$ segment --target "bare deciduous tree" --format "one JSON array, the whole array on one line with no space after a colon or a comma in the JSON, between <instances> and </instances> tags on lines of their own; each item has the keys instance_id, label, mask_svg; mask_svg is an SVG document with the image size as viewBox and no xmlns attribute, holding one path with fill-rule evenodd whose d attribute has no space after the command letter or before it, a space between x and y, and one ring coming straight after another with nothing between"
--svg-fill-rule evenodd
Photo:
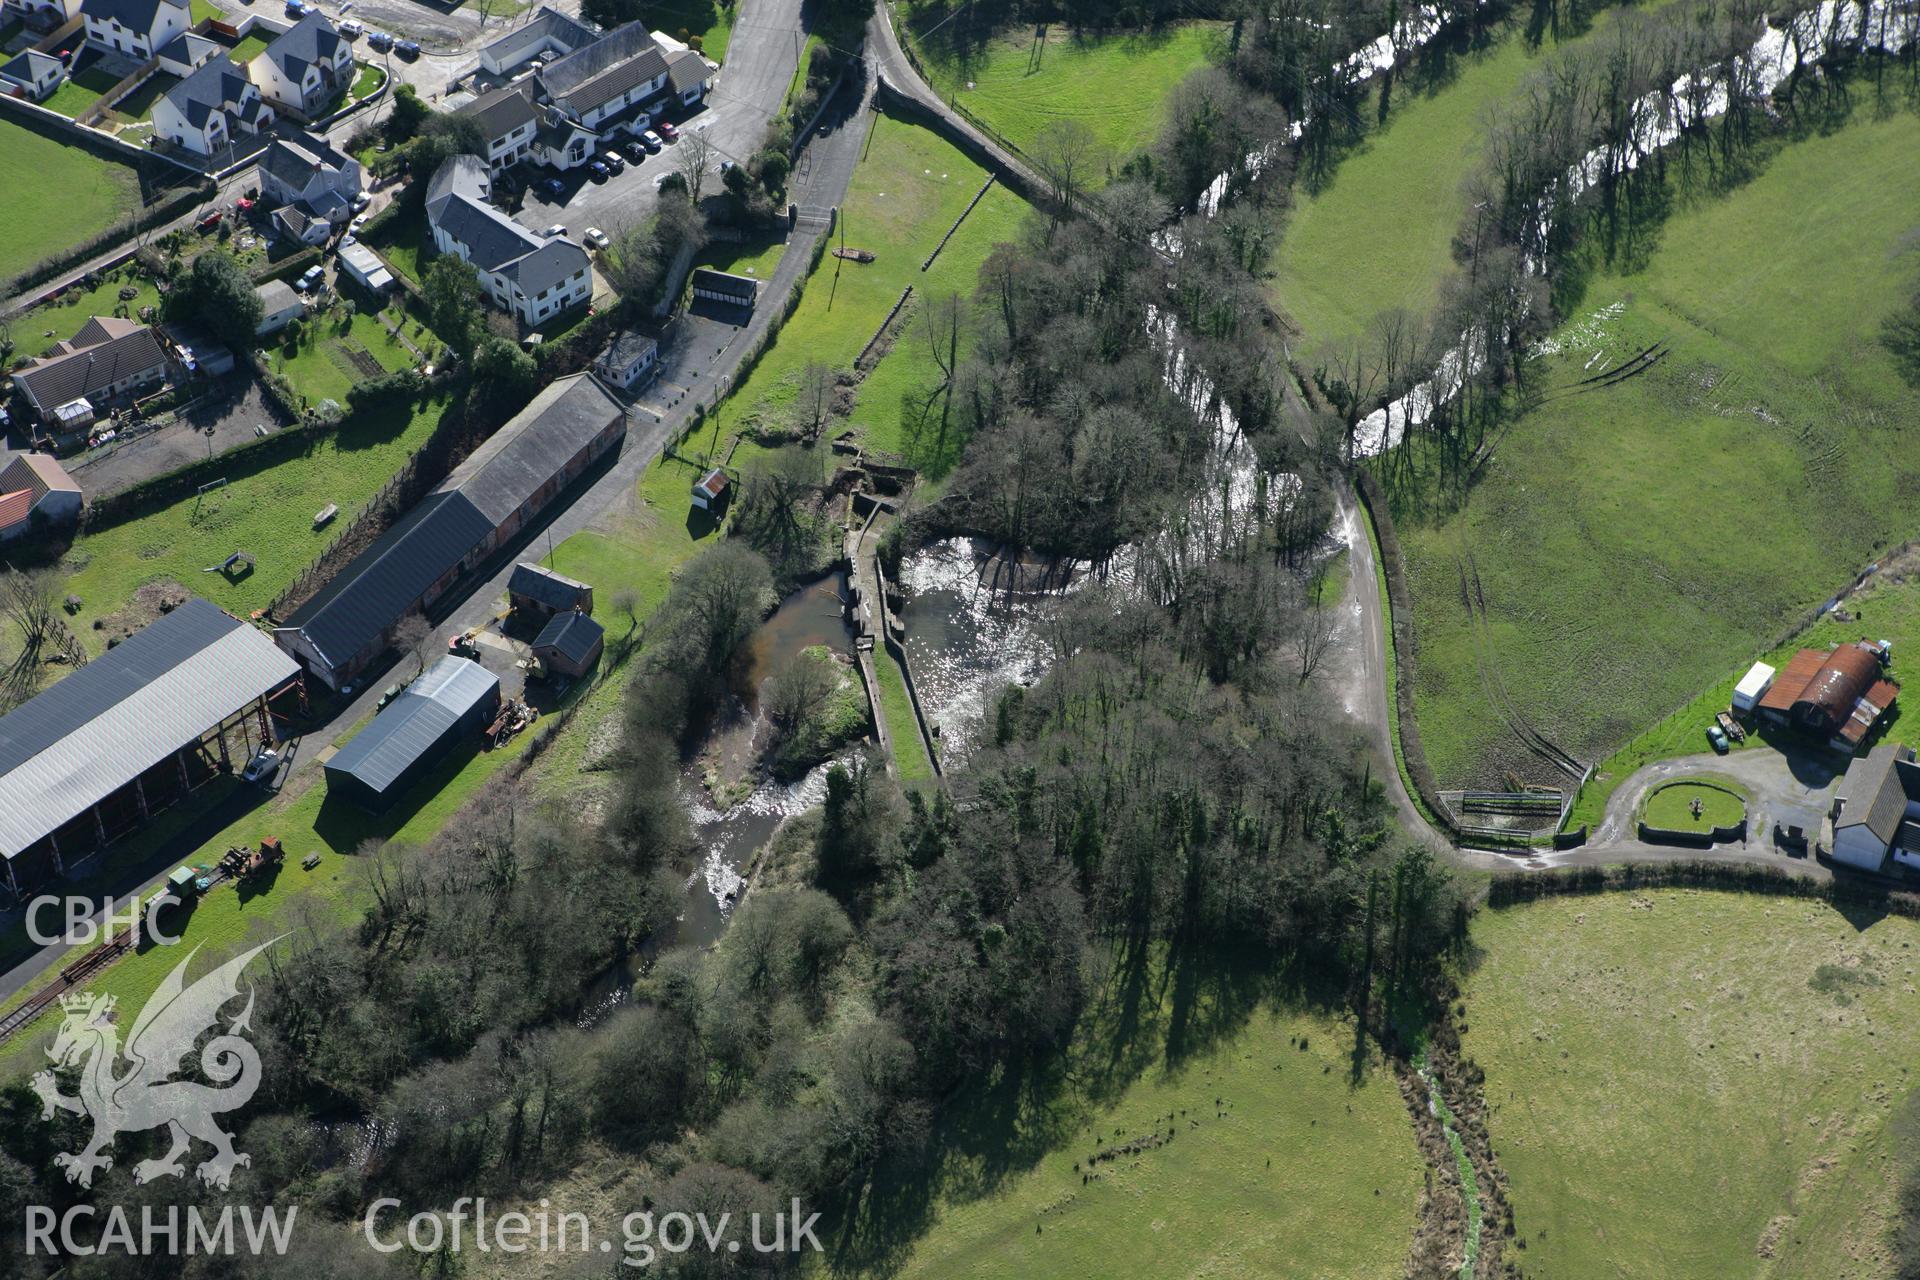
<instances>
[{"instance_id":1,"label":"bare deciduous tree","mask_svg":"<svg viewBox=\"0 0 1920 1280\"><path fill-rule=\"evenodd\" d=\"M425 618L418 614L409 614L398 623L394 630L393 645L396 650L414 656L417 665L416 676L424 672L428 643L432 636L432 628Z\"/></svg>"},{"instance_id":2,"label":"bare deciduous tree","mask_svg":"<svg viewBox=\"0 0 1920 1280\"><path fill-rule=\"evenodd\" d=\"M1100 164L1098 142L1091 129L1079 119L1061 118L1050 123L1042 129L1035 143L1035 160L1050 188L1053 198L1065 217L1073 218L1080 198Z\"/></svg>"},{"instance_id":3,"label":"bare deciduous tree","mask_svg":"<svg viewBox=\"0 0 1920 1280\"><path fill-rule=\"evenodd\" d=\"M690 202L697 206L702 198L704 181L714 156L714 148L703 131L691 130L682 134L676 148L676 172L683 178Z\"/></svg>"}]
</instances>

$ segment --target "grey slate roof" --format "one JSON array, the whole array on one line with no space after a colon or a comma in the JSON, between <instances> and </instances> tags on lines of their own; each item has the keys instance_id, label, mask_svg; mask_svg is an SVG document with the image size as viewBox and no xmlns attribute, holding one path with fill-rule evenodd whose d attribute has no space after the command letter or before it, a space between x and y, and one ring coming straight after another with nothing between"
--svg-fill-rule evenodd
<instances>
[{"instance_id":1,"label":"grey slate roof","mask_svg":"<svg viewBox=\"0 0 1920 1280\"><path fill-rule=\"evenodd\" d=\"M63 70L63 65L57 57L29 49L0 66L0 74L24 84L34 84L47 70Z\"/></svg>"},{"instance_id":2,"label":"grey slate roof","mask_svg":"<svg viewBox=\"0 0 1920 1280\"><path fill-rule=\"evenodd\" d=\"M302 18L284 34L266 47L263 54L297 84L310 66L317 65L330 69L338 52L347 43L323 13L314 12Z\"/></svg>"},{"instance_id":3,"label":"grey slate roof","mask_svg":"<svg viewBox=\"0 0 1920 1280\"><path fill-rule=\"evenodd\" d=\"M538 119L538 113L533 103L531 86L524 83L509 89L484 95L461 107L457 113L475 119L489 142L499 139L530 122Z\"/></svg>"},{"instance_id":4,"label":"grey slate roof","mask_svg":"<svg viewBox=\"0 0 1920 1280\"><path fill-rule=\"evenodd\" d=\"M555 382L486 442L403 519L340 572L324 588L285 620L284 627L300 631L331 665L345 665L411 608L441 576L453 569L620 412L619 404L585 374Z\"/></svg>"},{"instance_id":5,"label":"grey slate roof","mask_svg":"<svg viewBox=\"0 0 1920 1280\"><path fill-rule=\"evenodd\" d=\"M303 191L317 173L342 170L348 162L347 157L326 143L310 137L306 140L314 145L302 145L277 137L260 157L259 168L295 191Z\"/></svg>"},{"instance_id":6,"label":"grey slate roof","mask_svg":"<svg viewBox=\"0 0 1920 1280\"><path fill-rule=\"evenodd\" d=\"M258 696L272 691L298 673L295 664L260 632L196 596L0 719L0 853L11 857L126 784Z\"/></svg>"},{"instance_id":7,"label":"grey slate roof","mask_svg":"<svg viewBox=\"0 0 1920 1280\"><path fill-rule=\"evenodd\" d=\"M151 33L161 7L189 8L184 0L85 0L83 11L85 15L103 23L115 20L124 28L145 35Z\"/></svg>"},{"instance_id":8,"label":"grey slate roof","mask_svg":"<svg viewBox=\"0 0 1920 1280\"><path fill-rule=\"evenodd\" d=\"M421 757L437 748L461 719L490 698L497 701L499 680L478 663L450 654L435 662L324 766L329 775L351 775L375 793L383 793Z\"/></svg>"},{"instance_id":9,"label":"grey slate roof","mask_svg":"<svg viewBox=\"0 0 1920 1280\"><path fill-rule=\"evenodd\" d=\"M1920 766L1911 747L1884 741L1849 768L1835 797L1842 805L1835 832L1850 826L1865 825L1882 844L1895 845L1909 801L1920 802Z\"/></svg>"},{"instance_id":10,"label":"grey slate roof","mask_svg":"<svg viewBox=\"0 0 1920 1280\"><path fill-rule=\"evenodd\" d=\"M299 305L301 301L295 291L283 280L276 279L267 282L257 287L255 291L261 301L264 313L269 316Z\"/></svg>"},{"instance_id":11,"label":"grey slate roof","mask_svg":"<svg viewBox=\"0 0 1920 1280\"><path fill-rule=\"evenodd\" d=\"M456 565L492 532L493 525L468 501L456 493L431 493L395 526L353 560L320 591L285 620L285 627L300 631L330 664L345 665L411 608L445 572Z\"/></svg>"},{"instance_id":12,"label":"grey slate roof","mask_svg":"<svg viewBox=\"0 0 1920 1280\"><path fill-rule=\"evenodd\" d=\"M572 610L585 592L590 589L588 585L537 564L523 562L517 564L509 580L508 588L510 595L525 595L556 610Z\"/></svg>"},{"instance_id":13,"label":"grey slate roof","mask_svg":"<svg viewBox=\"0 0 1920 1280\"><path fill-rule=\"evenodd\" d=\"M17 372L12 376L42 410L49 410L118 382L165 365L165 355L151 327L142 326L131 332L42 361L31 368Z\"/></svg>"},{"instance_id":14,"label":"grey slate roof","mask_svg":"<svg viewBox=\"0 0 1920 1280\"><path fill-rule=\"evenodd\" d=\"M624 417L624 408L591 374L581 373L554 381L508 423L484 443L443 482L439 491L459 493L498 527L606 427Z\"/></svg>"},{"instance_id":15,"label":"grey slate roof","mask_svg":"<svg viewBox=\"0 0 1920 1280\"><path fill-rule=\"evenodd\" d=\"M643 82L667 72L667 58L643 22L631 22L549 64L537 75L543 90L554 102L573 113L583 113Z\"/></svg>"},{"instance_id":16,"label":"grey slate roof","mask_svg":"<svg viewBox=\"0 0 1920 1280\"><path fill-rule=\"evenodd\" d=\"M669 88L677 94L682 94L706 81L713 73L701 54L689 49L674 52L668 59Z\"/></svg>"},{"instance_id":17,"label":"grey slate roof","mask_svg":"<svg viewBox=\"0 0 1920 1280\"><path fill-rule=\"evenodd\" d=\"M651 356L657 349L657 341L635 330L624 330L612 341L599 358L600 367L610 371L623 371L637 361Z\"/></svg>"},{"instance_id":18,"label":"grey slate roof","mask_svg":"<svg viewBox=\"0 0 1920 1280\"><path fill-rule=\"evenodd\" d=\"M536 249L503 268L500 273L515 281L529 297L536 296L578 274L590 270L590 260L583 247L563 238L554 238L544 242Z\"/></svg>"},{"instance_id":19,"label":"grey slate roof","mask_svg":"<svg viewBox=\"0 0 1920 1280\"><path fill-rule=\"evenodd\" d=\"M757 296L760 282L752 278L719 271L709 268L697 268L692 275L692 287L697 290L706 290L720 293L750 304Z\"/></svg>"},{"instance_id":20,"label":"grey slate roof","mask_svg":"<svg viewBox=\"0 0 1920 1280\"><path fill-rule=\"evenodd\" d=\"M184 115L194 128L202 128L213 112L223 110L230 104L237 104L245 90L251 83L233 63L227 53L222 52L206 61L190 75L168 90L164 96Z\"/></svg>"},{"instance_id":21,"label":"grey slate roof","mask_svg":"<svg viewBox=\"0 0 1920 1280\"><path fill-rule=\"evenodd\" d=\"M156 53L156 57L196 67L202 61L220 48L216 42L191 32L184 32Z\"/></svg>"},{"instance_id":22,"label":"grey slate roof","mask_svg":"<svg viewBox=\"0 0 1920 1280\"><path fill-rule=\"evenodd\" d=\"M497 273L504 266L541 248L545 242L485 202L490 185L486 163L477 157L463 154L450 157L435 173L429 183L426 206L429 221L466 247L470 261L480 270Z\"/></svg>"},{"instance_id":23,"label":"grey slate roof","mask_svg":"<svg viewBox=\"0 0 1920 1280\"><path fill-rule=\"evenodd\" d=\"M550 649L576 666L585 663L597 645L601 643L604 631L601 625L583 613L564 610L553 615L535 638L532 647L536 653Z\"/></svg>"},{"instance_id":24,"label":"grey slate roof","mask_svg":"<svg viewBox=\"0 0 1920 1280\"><path fill-rule=\"evenodd\" d=\"M483 47L480 52L484 55L502 47L510 49L535 49L542 40L572 51L594 41L596 34L593 29L549 7L542 6L536 15L524 25Z\"/></svg>"}]
</instances>

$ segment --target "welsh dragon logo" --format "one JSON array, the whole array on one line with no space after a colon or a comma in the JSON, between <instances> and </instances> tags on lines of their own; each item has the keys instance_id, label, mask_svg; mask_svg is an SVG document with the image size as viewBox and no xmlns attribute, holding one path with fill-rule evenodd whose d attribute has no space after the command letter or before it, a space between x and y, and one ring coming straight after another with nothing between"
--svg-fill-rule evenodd
<instances>
[{"instance_id":1,"label":"welsh dragon logo","mask_svg":"<svg viewBox=\"0 0 1920 1280\"><path fill-rule=\"evenodd\" d=\"M195 1138L213 1147L215 1153L197 1166L198 1177L215 1188L227 1189L234 1168L250 1164L250 1156L234 1151L232 1136L215 1124L214 1115L244 1106L257 1090L262 1069L258 1053L242 1033L248 1030L254 999L249 985L246 1006L199 1049L200 1070L214 1085L172 1078L205 1032L214 1028L223 1007L241 994L237 981L248 963L272 942L245 951L188 986L185 975L194 952L180 962L141 1009L122 1048L114 1022L115 997L90 993L61 996L65 1019L48 1054L57 1067L81 1067L78 1096L61 1096L52 1070L35 1074L31 1085L43 1102L43 1118L52 1118L55 1108L93 1119L94 1135L82 1151L55 1156L69 1180L88 1188L96 1171L112 1167L109 1151L117 1135L168 1126L172 1145L162 1157L140 1161L133 1170L137 1183L186 1172L183 1162Z\"/></svg>"}]
</instances>

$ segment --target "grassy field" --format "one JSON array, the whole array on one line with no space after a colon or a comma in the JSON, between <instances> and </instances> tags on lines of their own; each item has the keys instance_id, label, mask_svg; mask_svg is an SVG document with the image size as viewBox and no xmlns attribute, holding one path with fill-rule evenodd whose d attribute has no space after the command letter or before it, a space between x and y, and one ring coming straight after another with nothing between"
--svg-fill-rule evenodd
<instances>
[{"instance_id":1,"label":"grassy field","mask_svg":"<svg viewBox=\"0 0 1920 1280\"><path fill-rule=\"evenodd\" d=\"M1662 786L1648 796L1644 804L1642 818L1652 826L1668 830L1703 832L1719 827L1728 827L1738 823L1745 812L1743 794L1734 794L1739 789L1724 783L1711 783L1701 780L1675 782ZM1700 807L1697 816L1693 806L1697 803Z\"/></svg>"},{"instance_id":2,"label":"grassy field","mask_svg":"<svg viewBox=\"0 0 1920 1280\"><path fill-rule=\"evenodd\" d=\"M1406 1109L1390 1075L1377 1066L1349 1084L1352 1024L1257 994L1270 975L1178 974L1152 963L1137 968L1117 963L1105 976L1071 1047L1062 1080L1030 1080L1010 1072L954 1101L927 1184L909 1178L897 1198L919 1208L917 1231L888 1260L904 1276L1258 1276L1355 1280L1401 1276L1412 1233L1423 1173ZM883 1268L846 1267L848 1274L881 1274Z\"/></svg>"},{"instance_id":3,"label":"grassy field","mask_svg":"<svg viewBox=\"0 0 1920 1280\"><path fill-rule=\"evenodd\" d=\"M940 37L923 41L917 35L944 20L949 11L939 6L909 17L904 28L939 94L965 108L1024 150L1031 151L1045 127L1054 120L1076 119L1089 128L1115 168L1150 144L1164 118L1169 93L1188 73L1205 64L1211 51L1225 37L1226 24L1198 22L1176 24L1150 32L1077 37L1058 26L1050 29L1044 47L1036 43L1034 27L1020 26L1008 29L975 48L955 50Z\"/></svg>"},{"instance_id":4,"label":"grassy field","mask_svg":"<svg viewBox=\"0 0 1920 1280\"><path fill-rule=\"evenodd\" d=\"M1904 112L1788 145L1745 187L1674 215L1644 272L1594 281L1579 319L1558 334L1559 353L1541 361L1547 400L1513 424L1463 510L1428 509L1423 491L1396 493L1396 514L1407 555L1420 651L1416 701L1425 748L1442 785L1501 785L1510 777L1563 781L1523 748L1489 689L1494 676L1527 721L1583 760L1600 760L1774 641L1892 542L1911 536L1920 460L1903 440L1920 421L1920 395L1902 384L1876 336L1882 319L1913 286L1920 260L1902 253L1917 223L1908 193L1920 183L1920 117ZM1669 353L1649 371L1605 389L1577 392L1570 385L1659 342ZM1487 612L1476 626L1462 606L1462 569L1476 568Z\"/></svg>"},{"instance_id":5,"label":"grassy field","mask_svg":"<svg viewBox=\"0 0 1920 1280\"><path fill-rule=\"evenodd\" d=\"M67 590L81 596L85 604L70 624L96 655L103 645L102 633L91 630L93 620L115 612L145 583L172 578L237 616L266 606L334 538L345 519L322 531L311 528L312 514L334 502L346 516L356 511L427 438L439 416L439 404L418 411L404 405L387 412L358 417L336 433L314 442L311 453L258 469L238 460L227 485L199 498L190 498L78 539L60 565L69 576ZM255 556L254 571L231 581L223 574L201 572L240 549Z\"/></svg>"},{"instance_id":6,"label":"grassy field","mask_svg":"<svg viewBox=\"0 0 1920 1280\"><path fill-rule=\"evenodd\" d=\"M286 377L297 393L313 404L329 398L344 406L348 392L358 383L367 380L368 371L356 368L353 353L364 352L388 373L415 366L418 362L412 351L394 337L378 317L356 312L345 329L340 326L337 311L306 324L297 354L288 358L284 347L270 348L269 359L274 370ZM422 336L421 345L437 348L437 341Z\"/></svg>"},{"instance_id":7,"label":"grassy field","mask_svg":"<svg viewBox=\"0 0 1920 1280\"><path fill-rule=\"evenodd\" d=\"M873 250L877 261L867 265L823 255L793 316L733 396L733 426L784 423L798 394L802 371L810 361L824 361L836 369L849 369L909 283L917 299L952 292L971 293L980 264L995 244L1013 237L1026 207L1016 196L995 184L926 273L919 266L983 184L986 174L925 128L884 116L877 119L841 214L846 246ZM900 454L936 472L952 464L950 457L930 458L902 424L900 390L924 383L932 358L892 365L916 345L904 337L860 389L852 425L873 447ZM957 453L958 439L944 442L941 453Z\"/></svg>"},{"instance_id":8,"label":"grassy field","mask_svg":"<svg viewBox=\"0 0 1920 1280\"><path fill-rule=\"evenodd\" d=\"M1473 928L1483 959L1467 985L1465 1049L1486 1072L1492 1143L1507 1174L1523 1252L1508 1249L1530 1274L1566 1279L1659 1277L1848 1280L1893 1276L1884 1231L1896 1188L1886 1121L1914 1083L1908 1066L1920 1050L1920 1008L1912 972L1920 925L1870 912L1852 916L1812 902L1705 892L1660 891L1563 899L1483 914Z\"/></svg>"},{"instance_id":9,"label":"grassy field","mask_svg":"<svg viewBox=\"0 0 1920 1280\"><path fill-rule=\"evenodd\" d=\"M1299 192L1280 241L1270 295L1305 335L1309 350L1340 344L1364 333L1374 314L1397 307L1423 318L1437 300L1439 287L1453 267L1451 243L1468 208L1461 186L1480 147L1480 117L1489 105L1508 96L1537 59L1518 38L1505 40L1467 61L1456 78L1428 94L1398 96L1387 125L1335 168L1330 183L1315 193Z\"/></svg>"},{"instance_id":10,"label":"grassy field","mask_svg":"<svg viewBox=\"0 0 1920 1280\"><path fill-rule=\"evenodd\" d=\"M0 173L36 176L34 181L0 181L0 223L7 231L0 239L0 281L4 281L65 248L100 233L138 207L140 187L133 169L99 158L79 147L51 140L7 120L0 120Z\"/></svg>"}]
</instances>

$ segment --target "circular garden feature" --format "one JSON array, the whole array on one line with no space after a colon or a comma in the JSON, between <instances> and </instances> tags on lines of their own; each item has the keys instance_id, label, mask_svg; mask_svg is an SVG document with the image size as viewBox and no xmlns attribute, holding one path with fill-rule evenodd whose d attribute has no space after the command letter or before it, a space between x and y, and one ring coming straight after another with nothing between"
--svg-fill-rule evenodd
<instances>
[{"instance_id":1,"label":"circular garden feature","mask_svg":"<svg viewBox=\"0 0 1920 1280\"><path fill-rule=\"evenodd\" d=\"M1641 817L1647 826L1666 831L1705 834L1717 828L1732 828L1744 818L1746 809L1746 794L1733 784L1697 777L1690 777L1667 782L1653 790L1646 798Z\"/></svg>"}]
</instances>

